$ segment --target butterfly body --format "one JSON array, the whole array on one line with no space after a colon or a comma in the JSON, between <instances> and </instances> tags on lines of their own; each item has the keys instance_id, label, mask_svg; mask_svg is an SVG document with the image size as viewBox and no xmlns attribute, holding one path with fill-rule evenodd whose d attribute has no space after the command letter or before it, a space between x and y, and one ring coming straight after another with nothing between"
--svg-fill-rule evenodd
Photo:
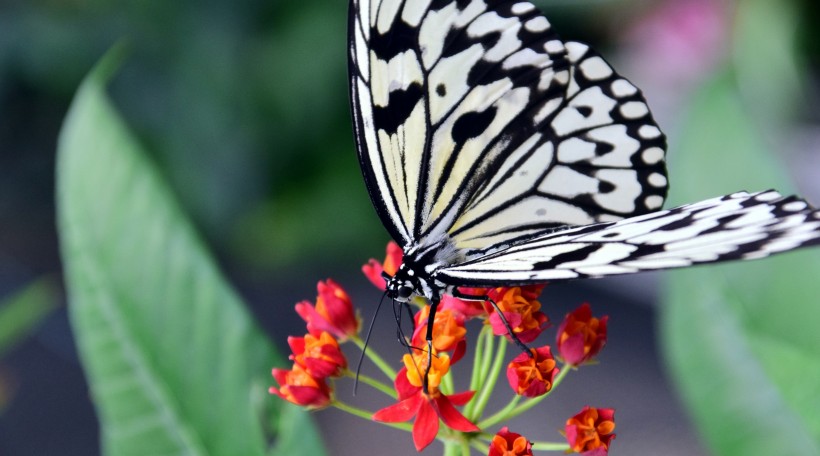
<instances>
[{"instance_id":1,"label":"butterfly body","mask_svg":"<svg viewBox=\"0 0 820 456\"><path fill-rule=\"evenodd\" d=\"M820 243L820 212L798 197L785 197L772 190L754 193L740 192L662 211L668 188L665 160L666 142L639 90L585 44L560 39L544 16L527 1L455 0L351 0L349 28L349 79L355 141L365 183L375 208L388 232L404 250L404 264L387 282L387 296L405 303L417 294L436 305L443 294L453 294L460 287L498 287L624 274L740 259L753 259Z\"/></svg>"}]
</instances>

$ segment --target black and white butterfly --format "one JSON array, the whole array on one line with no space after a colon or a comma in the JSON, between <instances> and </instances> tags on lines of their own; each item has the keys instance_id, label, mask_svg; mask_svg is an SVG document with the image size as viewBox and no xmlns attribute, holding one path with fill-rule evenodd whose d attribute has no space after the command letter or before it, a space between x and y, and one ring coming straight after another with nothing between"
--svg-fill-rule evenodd
<instances>
[{"instance_id":1,"label":"black and white butterfly","mask_svg":"<svg viewBox=\"0 0 820 456\"><path fill-rule=\"evenodd\" d=\"M784 197L774 191L733 194L661 211L666 194L665 138L652 117L642 93L585 44L562 41L533 4L523 1L459 0L351 0L349 23L349 56L350 86L356 145L367 188L382 222L404 251L404 264L388 282L388 296L403 303L418 294L432 302L431 322L442 293L456 293L459 286L508 286L672 268L736 259L750 259L820 243L820 213L797 197Z\"/></svg>"}]
</instances>

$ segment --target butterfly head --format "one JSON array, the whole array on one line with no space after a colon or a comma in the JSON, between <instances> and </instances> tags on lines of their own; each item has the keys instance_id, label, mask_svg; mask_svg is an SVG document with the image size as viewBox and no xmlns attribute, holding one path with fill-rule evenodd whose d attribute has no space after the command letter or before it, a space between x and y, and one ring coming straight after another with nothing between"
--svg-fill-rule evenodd
<instances>
[{"instance_id":1,"label":"butterfly head","mask_svg":"<svg viewBox=\"0 0 820 456\"><path fill-rule=\"evenodd\" d=\"M402 264L394 276L385 275L387 295L392 299L401 302L408 302L414 294L418 284L416 282L413 270L406 268L404 264Z\"/></svg>"}]
</instances>

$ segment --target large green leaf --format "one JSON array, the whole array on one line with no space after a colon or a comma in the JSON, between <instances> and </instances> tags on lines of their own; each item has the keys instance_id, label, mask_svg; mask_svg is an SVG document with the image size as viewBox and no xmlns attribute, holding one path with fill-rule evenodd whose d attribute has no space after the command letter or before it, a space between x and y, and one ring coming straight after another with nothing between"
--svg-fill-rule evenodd
<instances>
[{"instance_id":1,"label":"large green leaf","mask_svg":"<svg viewBox=\"0 0 820 456\"><path fill-rule=\"evenodd\" d=\"M62 253L67 275L71 319L100 419L104 452L113 455L262 455L269 452L270 440L266 432L282 403L266 393L271 366L282 360L255 324L236 293L226 283L164 183L108 99L103 88L118 62L117 53L111 52L83 83L70 109L59 140L57 192ZM302 449L311 454L323 454L315 441L301 441ZM313 433L307 422L299 432ZM280 444L294 438L290 435L279 438ZM285 449L276 454L293 454Z\"/></svg>"},{"instance_id":2,"label":"large green leaf","mask_svg":"<svg viewBox=\"0 0 820 456\"><path fill-rule=\"evenodd\" d=\"M661 319L664 346L670 368L700 431L717 455L793 455L820 454L820 416L817 412L817 399L820 395L820 339L816 336L820 323L820 312L818 308L820 259L817 250L808 250L754 262L694 268L669 274L667 296ZM793 191L784 172L763 146L739 99L734 81L729 74L724 74L705 87L694 102L689 120L683 131L683 143L671 163L674 202L692 201L745 189L752 191L775 187L784 192Z\"/></svg>"}]
</instances>

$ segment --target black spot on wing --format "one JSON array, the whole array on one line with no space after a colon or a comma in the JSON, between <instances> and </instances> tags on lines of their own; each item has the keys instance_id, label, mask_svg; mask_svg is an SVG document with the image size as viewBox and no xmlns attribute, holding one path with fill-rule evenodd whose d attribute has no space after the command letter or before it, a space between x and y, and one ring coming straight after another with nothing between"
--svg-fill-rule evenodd
<instances>
[{"instance_id":1,"label":"black spot on wing","mask_svg":"<svg viewBox=\"0 0 820 456\"><path fill-rule=\"evenodd\" d=\"M595 150L596 156L601 156L611 152L614 150L614 146L612 144L605 142L596 142ZM632 158L635 159L635 157ZM637 155L639 154L634 154Z\"/></svg>"},{"instance_id":2,"label":"black spot on wing","mask_svg":"<svg viewBox=\"0 0 820 456\"><path fill-rule=\"evenodd\" d=\"M601 245L592 244L570 252L561 253L556 255L547 261L533 263L533 270L547 270L554 269L564 263L582 261L601 248Z\"/></svg>"},{"instance_id":3,"label":"black spot on wing","mask_svg":"<svg viewBox=\"0 0 820 456\"><path fill-rule=\"evenodd\" d=\"M388 105L384 107L378 106L374 106L373 115L374 124L377 129L381 129L390 134L395 133L400 125L404 123L422 98L423 94L421 85L416 83L411 85L406 90L395 90L390 93Z\"/></svg>"},{"instance_id":4,"label":"black spot on wing","mask_svg":"<svg viewBox=\"0 0 820 456\"><path fill-rule=\"evenodd\" d=\"M460 28L452 28L448 31L444 44L441 57L446 58L456 55L478 44L482 46L485 51L495 46L501 37L500 32L492 32L485 35L475 37L469 36Z\"/></svg>"},{"instance_id":5,"label":"black spot on wing","mask_svg":"<svg viewBox=\"0 0 820 456\"><path fill-rule=\"evenodd\" d=\"M469 112L462 115L455 121L452 132L453 140L458 144L463 144L468 140L482 134L492 122L496 115L496 107L490 107L482 112Z\"/></svg>"},{"instance_id":6,"label":"black spot on wing","mask_svg":"<svg viewBox=\"0 0 820 456\"><path fill-rule=\"evenodd\" d=\"M592 108L587 106L579 106L575 108L579 114L586 118L588 118L593 112Z\"/></svg>"},{"instance_id":7,"label":"black spot on wing","mask_svg":"<svg viewBox=\"0 0 820 456\"><path fill-rule=\"evenodd\" d=\"M598 185L598 192L601 193L609 193L615 190L616 189L615 185L610 182L603 180L599 180Z\"/></svg>"},{"instance_id":8,"label":"black spot on wing","mask_svg":"<svg viewBox=\"0 0 820 456\"><path fill-rule=\"evenodd\" d=\"M389 31L383 35L378 34L377 29L371 27L371 39L369 45L370 50L374 52L381 59L387 61L399 54L408 50L418 48L418 37L419 29L411 26L403 21L398 17L393 23Z\"/></svg>"}]
</instances>

